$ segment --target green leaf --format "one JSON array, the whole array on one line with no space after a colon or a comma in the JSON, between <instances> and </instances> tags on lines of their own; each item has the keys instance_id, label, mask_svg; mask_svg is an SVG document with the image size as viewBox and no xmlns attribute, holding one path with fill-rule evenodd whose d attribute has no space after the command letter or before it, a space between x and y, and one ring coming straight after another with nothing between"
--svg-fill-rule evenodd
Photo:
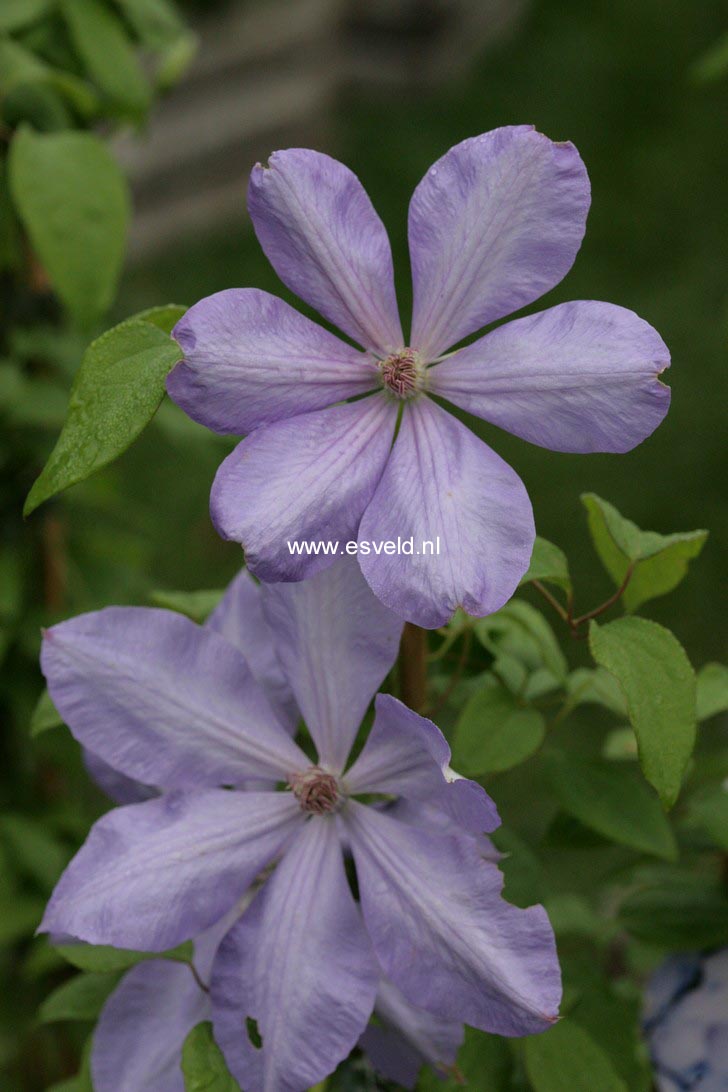
<instances>
[{"instance_id":1,"label":"green leaf","mask_svg":"<svg viewBox=\"0 0 728 1092\"><path fill-rule=\"evenodd\" d=\"M696 701L697 719L702 722L728 709L728 666L720 663L708 663L701 668L697 675L697 697Z\"/></svg>"},{"instance_id":2,"label":"green leaf","mask_svg":"<svg viewBox=\"0 0 728 1092\"><path fill-rule=\"evenodd\" d=\"M211 1023L205 1022L197 1025L187 1036L182 1051L182 1066L186 1092L239 1092L239 1086L230 1074L222 1054L214 1039Z\"/></svg>"},{"instance_id":3,"label":"green leaf","mask_svg":"<svg viewBox=\"0 0 728 1092\"><path fill-rule=\"evenodd\" d=\"M182 613L196 622L203 623L219 603L224 594L224 590L202 590L191 592L162 591L153 591L150 596L151 601L157 606Z\"/></svg>"},{"instance_id":4,"label":"green leaf","mask_svg":"<svg viewBox=\"0 0 728 1092\"><path fill-rule=\"evenodd\" d=\"M696 729L696 689L695 674L681 645L670 631L650 620L629 616L599 627L593 620L589 632L590 648L596 662L616 678L625 696L630 720L638 742L639 759L646 779L655 787L665 807L672 807L679 793L683 775L694 746Z\"/></svg>"},{"instance_id":5,"label":"green leaf","mask_svg":"<svg viewBox=\"0 0 728 1092\"><path fill-rule=\"evenodd\" d=\"M638 759L638 746L636 737L633 730L630 726L624 726L612 730L605 739L602 748L602 754L604 758L619 761Z\"/></svg>"},{"instance_id":6,"label":"green leaf","mask_svg":"<svg viewBox=\"0 0 728 1092\"><path fill-rule=\"evenodd\" d=\"M0 834L18 873L25 875L37 882L41 888L50 892L55 884L68 861L69 855L64 848L48 830L46 824L23 815L13 814L5 814L0 817Z\"/></svg>"},{"instance_id":7,"label":"green leaf","mask_svg":"<svg viewBox=\"0 0 728 1092\"><path fill-rule=\"evenodd\" d=\"M602 668L593 669L585 668L578 668L568 676L566 688L569 698L569 707L574 707L581 704L599 704L620 716L628 716L628 707L623 693L617 680L608 672Z\"/></svg>"},{"instance_id":8,"label":"green leaf","mask_svg":"<svg viewBox=\"0 0 728 1092\"><path fill-rule=\"evenodd\" d=\"M478 775L506 770L522 762L539 748L545 736L545 720L538 710L519 703L512 693L495 678L490 675L466 704L456 726L453 747L453 765L467 775Z\"/></svg>"},{"instance_id":9,"label":"green leaf","mask_svg":"<svg viewBox=\"0 0 728 1092\"><path fill-rule=\"evenodd\" d=\"M630 563L634 565L632 576L622 598L625 609L632 611L648 600L668 593L678 585L687 573L688 563L700 553L708 535L705 530L672 534L666 536L653 532L643 532L631 521L626 519L610 504L592 493L582 495L582 501L587 510L589 528L596 551L618 588L623 584Z\"/></svg>"},{"instance_id":10,"label":"green leaf","mask_svg":"<svg viewBox=\"0 0 728 1092\"><path fill-rule=\"evenodd\" d=\"M110 330L91 344L85 354L72 388L67 421L43 471L32 487L24 508L25 516L56 493L86 478L121 454L141 432L153 416L165 393L165 378L171 367L182 356L179 346L151 322L131 319Z\"/></svg>"},{"instance_id":11,"label":"green leaf","mask_svg":"<svg viewBox=\"0 0 728 1092\"><path fill-rule=\"evenodd\" d=\"M40 923L43 916L45 905L43 900L25 896L14 895L2 899L0 906L0 947L7 946L22 940L30 939Z\"/></svg>"},{"instance_id":12,"label":"green leaf","mask_svg":"<svg viewBox=\"0 0 728 1092\"><path fill-rule=\"evenodd\" d=\"M184 76L196 54L198 46L198 38L193 34L185 34L165 48L160 57L155 77L155 87L160 91L167 91L176 85Z\"/></svg>"},{"instance_id":13,"label":"green leaf","mask_svg":"<svg viewBox=\"0 0 728 1092\"><path fill-rule=\"evenodd\" d=\"M168 335L171 335L173 328L184 315L188 309L185 305L167 304L147 309L132 316L134 320L146 321L156 326Z\"/></svg>"},{"instance_id":14,"label":"green leaf","mask_svg":"<svg viewBox=\"0 0 728 1092\"><path fill-rule=\"evenodd\" d=\"M516 657L532 672L544 667L557 679L565 682L568 671L567 663L550 625L539 611L526 602L514 599L499 611L487 617L476 620L474 627L476 635L482 644L496 657L504 653Z\"/></svg>"},{"instance_id":15,"label":"green leaf","mask_svg":"<svg viewBox=\"0 0 728 1092\"><path fill-rule=\"evenodd\" d=\"M536 536L529 568L519 584L523 585L535 580L555 585L568 592L571 592L572 585L566 556L560 548L542 537Z\"/></svg>"},{"instance_id":16,"label":"green leaf","mask_svg":"<svg viewBox=\"0 0 728 1092\"><path fill-rule=\"evenodd\" d=\"M63 721L54 704L46 687L41 694L32 713L29 730L31 737L35 737L51 729L62 725Z\"/></svg>"},{"instance_id":17,"label":"green leaf","mask_svg":"<svg viewBox=\"0 0 728 1092\"><path fill-rule=\"evenodd\" d=\"M170 44L186 33L185 25L175 6L167 0L116 0L118 5L127 17L140 39L148 46L156 48Z\"/></svg>"},{"instance_id":18,"label":"green leaf","mask_svg":"<svg viewBox=\"0 0 728 1092\"><path fill-rule=\"evenodd\" d=\"M109 946L95 946L84 944L61 945L55 946L55 950L74 966L84 971L102 973L122 971L148 960L155 959L167 959L178 962L188 963L192 961L193 951L192 942L186 942L176 948L162 953L143 952L116 948Z\"/></svg>"},{"instance_id":19,"label":"green leaf","mask_svg":"<svg viewBox=\"0 0 728 1092\"><path fill-rule=\"evenodd\" d=\"M700 797L692 799L689 806L689 815L692 821L705 830L717 847L728 852L728 789L721 785L703 793Z\"/></svg>"},{"instance_id":20,"label":"green leaf","mask_svg":"<svg viewBox=\"0 0 728 1092\"><path fill-rule=\"evenodd\" d=\"M569 1019L562 1019L545 1033L527 1037L524 1042L524 1050L527 1073L535 1092L622 1092L627 1092L627 1088L616 1072L609 1058L584 1029Z\"/></svg>"},{"instance_id":21,"label":"green leaf","mask_svg":"<svg viewBox=\"0 0 728 1092\"><path fill-rule=\"evenodd\" d=\"M598 833L611 840L636 850L670 860L676 857L677 849L673 833L656 797L644 782L631 769L605 762L588 761L574 755L549 750L543 756L545 772L555 797L564 810Z\"/></svg>"},{"instance_id":22,"label":"green leaf","mask_svg":"<svg viewBox=\"0 0 728 1092\"><path fill-rule=\"evenodd\" d=\"M53 6L53 0L3 0L0 10L0 33L11 31L16 31L36 21L48 13Z\"/></svg>"},{"instance_id":23,"label":"green leaf","mask_svg":"<svg viewBox=\"0 0 728 1092\"><path fill-rule=\"evenodd\" d=\"M38 1016L41 1023L48 1023L68 1020L93 1021L97 1019L106 1000L120 980L120 973L87 973L76 976L53 991L40 1006Z\"/></svg>"},{"instance_id":24,"label":"green leaf","mask_svg":"<svg viewBox=\"0 0 728 1092\"><path fill-rule=\"evenodd\" d=\"M511 1053L505 1039L466 1026L464 1041L457 1058L457 1064L451 1077L438 1068L437 1074L429 1067L423 1071L417 1085L418 1092L462 1092L464 1085L473 1089L485 1089L489 1092L510 1092L510 1077L513 1066Z\"/></svg>"},{"instance_id":25,"label":"green leaf","mask_svg":"<svg viewBox=\"0 0 728 1092\"><path fill-rule=\"evenodd\" d=\"M620 923L634 936L650 944L676 950L691 950L727 944L728 940L728 896L718 886L693 875L670 875L662 882L648 885L633 892L622 902L618 915Z\"/></svg>"},{"instance_id":26,"label":"green leaf","mask_svg":"<svg viewBox=\"0 0 728 1092\"><path fill-rule=\"evenodd\" d=\"M34 248L54 288L76 322L83 327L91 326L109 307L113 299L125 249L129 206L127 186L115 161L101 140L92 133L74 132L39 134L23 127L15 136L10 146L9 181L16 209L27 230Z\"/></svg>"},{"instance_id":27,"label":"green leaf","mask_svg":"<svg viewBox=\"0 0 728 1092\"><path fill-rule=\"evenodd\" d=\"M147 112L151 98L150 88L139 64L132 43L120 18L101 0L61 0L60 5L74 45L92 79L114 104L134 120L141 120Z\"/></svg>"}]
</instances>

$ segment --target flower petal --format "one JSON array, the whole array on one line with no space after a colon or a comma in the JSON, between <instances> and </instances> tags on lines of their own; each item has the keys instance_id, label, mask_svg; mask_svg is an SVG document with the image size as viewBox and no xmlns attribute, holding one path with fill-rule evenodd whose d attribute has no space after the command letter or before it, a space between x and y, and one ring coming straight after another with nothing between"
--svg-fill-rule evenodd
<instances>
[{"instance_id":1,"label":"flower petal","mask_svg":"<svg viewBox=\"0 0 728 1092\"><path fill-rule=\"evenodd\" d=\"M448 816L465 829L474 833L491 832L500 825L497 808L481 786L454 773L450 767L451 751L444 736L433 722L415 713L391 695L379 694L375 700L376 715L373 726L361 754L346 775L347 790L353 794L379 793L397 795L442 809Z\"/></svg>"},{"instance_id":2,"label":"flower petal","mask_svg":"<svg viewBox=\"0 0 728 1092\"><path fill-rule=\"evenodd\" d=\"M442 1072L455 1064L459 1048L463 1040L464 1030L461 1022L441 1019L411 1004L391 982L382 978L377 994L375 1013L381 1022L366 1029L360 1040L360 1045L366 1052L375 1068L385 1077L408 1088L413 1088L420 1069L425 1062Z\"/></svg>"},{"instance_id":3,"label":"flower petal","mask_svg":"<svg viewBox=\"0 0 728 1092\"><path fill-rule=\"evenodd\" d=\"M250 793L211 790L195 793L176 791L146 802L114 809L99 820L57 884L46 911L40 931L66 933L86 942L147 951L163 951L200 934L224 916L244 893L263 868L278 854L301 822L301 811L292 795L272 792Z\"/></svg>"},{"instance_id":4,"label":"flower petal","mask_svg":"<svg viewBox=\"0 0 728 1092\"><path fill-rule=\"evenodd\" d=\"M44 634L41 663L53 701L77 740L118 771L144 784L168 788L234 784L248 777L280 778L306 760L280 724L238 650L208 627L201 627L176 612L148 608L116 607L82 615L53 627Z\"/></svg>"},{"instance_id":5,"label":"flower petal","mask_svg":"<svg viewBox=\"0 0 728 1092\"><path fill-rule=\"evenodd\" d=\"M259 426L321 408L379 386L375 361L309 320L280 299L258 289L229 289L205 298L189 309L172 332L186 355L167 377L167 393L192 419L218 432L242 435Z\"/></svg>"},{"instance_id":6,"label":"flower petal","mask_svg":"<svg viewBox=\"0 0 728 1092\"><path fill-rule=\"evenodd\" d=\"M373 1009L379 974L359 910L353 900L346 878L335 822L330 817L310 819L252 905L223 942L213 969L212 996L215 1034L234 1076L247 1092L299 1092L326 1077L355 1045ZM245 1032L254 1020L263 1044L257 1048Z\"/></svg>"},{"instance_id":7,"label":"flower petal","mask_svg":"<svg viewBox=\"0 0 728 1092\"><path fill-rule=\"evenodd\" d=\"M245 438L219 468L210 497L213 521L222 536L243 544L249 569L266 582L301 580L326 567L356 532L360 518L378 483L390 451L396 418L396 407L383 396L375 396L270 425ZM288 543L328 542L334 542L333 552L294 553Z\"/></svg>"},{"instance_id":8,"label":"flower petal","mask_svg":"<svg viewBox=\"0 0 728 1092\"><path fill-rule=\"evenodd\" d=\"M532 510L526 490L517 474L459 421L429 399L421 398L405 409L395 445L378 488L361 521L359 532L359 561L365 576L377 597L398 614L428 629L443 625L460 605L470 615L484 616L498 609L510 598L529 565L535 534ZM415 540L413 555L376 553L372 545L367 553L361 546L399 538Z\"/></svg>"},{"instance_id":9,"label":"flower petal","mask_svg":"<svg viewBox=\"0 0 728 1092\"><path fill-rule=\"evenodd\" d=\"M120 773L102 759L86 749L83 749L83 761L89 775L101 790L112 800L118 804L138 803L151 798L157 795L157 791L154 787L143 784Z\"/></svg>"},{"instance_id":10,"label":"flower petal","mask_svg":"<svg viewBox=\"0 0 728 1092\"><path fill-rule=\"evenodd\" d=\"M366 349L374 349L383 354L404 345L395 296L391 250L387 233L359 180L348 168L325 154L303 149L290 149L273 153L266 167L259 164L252 170L248 192L248 208L259 242L282 281L294 292Z\"/></svg>"},{"instance_id":11,"label":"flower petal","mask_svg":"<svg viewBox=\"0 0 728 1092\"><path fill-rule=\"evenodd\" d=\"M670 389L658 380L659 374L670 365L669 351L657 332L633 312L611 304L592 301L579 301L562 304L543 312L507 323L451 356L428 371L429 389L464 409L542 447L565 452L626 452L644 440L662 421L670 404Z\"/></svg>"},{"instance_id":12,"label":"flower petal","mask_svg":"<svg viewBox=\"0 0 728 1092\"><path fill-rule=\"evenodd\" d=\"M269 626L263 610L262 595L263 590L244 567L229 585L223 598L207 620L206 625L218 632L241 651L254 677L265 692L271 705L288 732L294 734L299 718L299 712L275 650L273 634Z\"/></svg>"},{"instance_id":13,"label":"flower petal","mask_svg":"<svg viewBox=\"0 0 728 1092\"><path fill-rule=\"evenodd\" d=\"M571 267L582 241L590 199L590 187L585 167L572 143L554 143L528 125L499 128L455 145L429 170L413 194L409 212L409 237L413 272L414 304L411 344L430 360L478 329L530 303L558 284Z\"/></svg>"},{"instance_id":14,"label":"flower petal","mask_svg":"<svg viewBox=\"0 0 728 1092\"><path fill-rule=\"evenodd\" d=\"M338 772L342 770L369 702L396 660L403 622L374 597L363 576L355 558L342 557L327 569L308 580L293 584L266 585L263 590L263 606L274 636L278 655L318 751L320 762Z\"/></svg>"},{"instance_id":15,"label":"flower petal","mask_svg":"<svg viewBox=\"0 0 728 1092\"><path fill-rule=\"evenodd\" d=\"M105 1004L94 1033L91 1062L94 1092L140 1092L143 1088L160 1092L184 1092L185 1086L181 1068L181 1051L186 1036L197 1023L210 1018L209 997L196 982L189 966L168 960L149 960L130 970Z\"/></svg>"},{"instance_id":16,"label":"flower petal","mask_svg":"<svg viewBox=\"0 0 728 1092\"><path fill-rule=\"evenodd\" d=\"M515 1036L543 1031L556 1019L560 995L560 975L553 934L546 913L540 905L520 910L501 898L503 878L497 867L480 856L472 838L440 835L433 829L420 830L369 807L350 801L344 814L355 862L364 918L382 969L409 1001L445 1019L458 1020L500 1035Z\"/></svg>"}]
</instances>

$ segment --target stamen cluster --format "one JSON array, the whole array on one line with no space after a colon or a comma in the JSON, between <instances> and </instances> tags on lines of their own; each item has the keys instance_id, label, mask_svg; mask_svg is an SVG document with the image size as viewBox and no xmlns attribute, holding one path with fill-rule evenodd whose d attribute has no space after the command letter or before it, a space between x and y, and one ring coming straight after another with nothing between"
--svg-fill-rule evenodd
<instances>
[{"instance_id":1,"label":"stamen cluster","mask_svg":"<svg viewBox=\"0 0 728 1092\"><path fill-rule=\"evenodd\" d=\"M416 350L406 347L390 355L380 362L379 367L384 387L398 399L407 399L423 388L424 371L420 356Z\"/></svg>"},{"instance_id":2,"label":"stamen cluster","mask_svg":"<svg viewBox=\"0 0 728 1092\"><path fill-rule=\"evenodd\" d=\"M302 772L292 774L289 778L289 785L297 799L302 810L315 815L321 815L333 812L340 806L341 800L338 781L334 775L324 770L320 766L314 765Z\"/></svg>"}]
</instances>

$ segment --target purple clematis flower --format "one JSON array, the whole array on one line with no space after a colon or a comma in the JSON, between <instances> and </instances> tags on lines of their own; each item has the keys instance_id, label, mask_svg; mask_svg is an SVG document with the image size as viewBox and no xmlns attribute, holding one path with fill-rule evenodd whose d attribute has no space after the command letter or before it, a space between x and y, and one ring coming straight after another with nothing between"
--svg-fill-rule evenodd
<instances>
[{"instance_id":1,"label":"purple clematis flower","mask_svg":"<svg viewBox=\"0 0 728 1092\"><path fill-rule=\"evenodd\" d=\"M373 596L353 559L343 559L307 582L262 587L259 593L266 629L261 628L258 667L247 666L235 634L236 603L250 578L245 573L233 583L212 625L201 627L170 611L113 607L56 625L45 634L42 663L52 698L76 738L94 755L127 777L163 791L155 798L114 809L99 821L55 888L41 928L89 942L159 952L214 928L266 874L249 906L224 936L211 969L211 997L215 1033L233 1073L247 1092L300 1092L329 1074L364 1034L384 976L404 1001L442 1022L467 1023L507 1036L545 1030L557 1016L561 985L552 931L543 908L516 909L501 898L502 877L483 836L500 822L486 791L449 770L450 748L437 728L387 694L376 697L374 725L358 758L347 767L355 735L373 694L395 659L402 622ZM319 754L314 760L301 749L267 697L275 686L286 705L284 686L293 694ZM348 883L345 858L356 871L358 902ZM255 1020L263 1045L244 1031Z\"/></svg>"},{"instance_id":2,"label":"purple clematis flower","mask_svg":"<svg viewBox=\"0 0 728 1092\"><path fill-rule=\"evenodd\" d=\"M388 234L354 173L324 154L298 149L277 152L251 172L248 208L261 246L283 282L362 348L354 348L271 295L255 289L225 290L195 304L173 330L185 356L168 377L168 393L192 418L221 433L249 434L220 467L211 494L212 519L222 536L243 543L249 568L264 581L298 581L332 562L326 553L291 553L287 543L297 540L359 541L359 564L376 595L399 615L426 627L440 626L460 606L471 615L488 615L508 601L529 563L534 539L533 513L525 487L513 469L429 395L434 395L540 446L564 452L625 452L644 440L665 417L671 393L656 377L669 365L669 352L658 334L633 312L604 302L571 302L503 325L464 347L447 352L471 334L532 302L559 283L571 267L582 240L591 196L586 170L573 144L553 142L529 126L512 126L463 141L432 166L414 192L408 213L414 299L411 335L405 341L397 311ZM398 538L415 540L413 555L376 552ZM418 544L439 539L440 554L429 552Z\"/></svg>"}]
</instances>

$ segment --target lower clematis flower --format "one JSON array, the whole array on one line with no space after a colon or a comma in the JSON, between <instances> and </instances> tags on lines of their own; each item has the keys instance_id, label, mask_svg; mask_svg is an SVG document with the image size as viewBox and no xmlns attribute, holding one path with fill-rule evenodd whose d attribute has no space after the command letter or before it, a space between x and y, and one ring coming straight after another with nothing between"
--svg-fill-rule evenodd
<instances>
[{"instance_id":1,"label":"lower clematis flower","mask_svg":"<svg viewBox=\"0 0 728 1092\"><path fill-rule=\"evenodd\" d=\"M277 152L252 171L247 204L259 241L283 283L361 346L356 349L268 293L251 288L225 290L195 304L172 331L185 356L168 377L168 393L192 418L221 433L248 434L218 470L211 497L212 518L220 534L243 544L250 569L264 581L297 581L333 562L327 553L291 553L292 541L360 541L359 565L377 597L403 617L428 628L442 625L458 607L477 617L496 611L509 599L528 566L535 534L531 505L522 481L500 457L439 403L441 399L539 446L563 452L627 452L663 421L671 393L656 377L669 365L669 352L657 332L630 310L604 302L574 301L502 325L468 345L448 351L477 331L533 302L561 281L572 265L583 237L590 198L588 174L573 144L553 142L529 126L503 127L457 144L432 166L415 190L408 213L414 301L411 335L405 340L397 311L390 244L384 227L355 174L329 156L300 148ZM383 553L383 542L413 538L413 555ZM439 540L439 555L418 545Z\"/></svg>"},{"instance_id":2,"label":"lower clematis flower","mask_svg":"<svg viewBox=\"0 0 728 1092\"><path fill-rule=\"evenodd\" d=\"M406 1006L419 1008L439 1022L465 1023L511 1037L543 1031L558 1017L560 977L552 931L543 907L516 908L501 898L502 876L483 836L499 825L497 811L482 787L451 772L447 742L436 727L385 693L376 697L374 723L360 755L349 765L351 747L373 694L395 660L402 622L373 596L353 559L343 559L307 582L266 586L258 591L265 624L258 632L258 667L248 666L240 650L248 635L236 634L236 606L250 577L243 573L230 588L213 624L202 627L171 611L113 607L59 624L44 634L42 665L54 703L77 739L94 757L161 795L112 810L98 822L56 886L40 928L91 943L160 952L212 929L258 884L250 905L227 931L212 962L210 994L215 1035L237 1080L247 1092L300 1092L327 1076L357 1043L367 1027L384 977ZM268 697L272 690L294 697L318 753L308 756ZM355 899L347 867L356 875Z\"/></svg>"}]
</instances>

